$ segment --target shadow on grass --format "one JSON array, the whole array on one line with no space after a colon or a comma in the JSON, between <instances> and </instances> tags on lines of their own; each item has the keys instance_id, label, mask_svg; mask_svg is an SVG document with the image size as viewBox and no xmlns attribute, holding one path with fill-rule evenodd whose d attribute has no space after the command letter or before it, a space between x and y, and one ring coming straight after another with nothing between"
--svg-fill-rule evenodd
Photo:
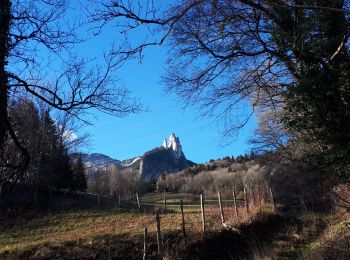
<instances>
[{"instance_id":1,"label":"shadow on grass","mask_svg":"<svg viewBox=\"0 0 350 260\"><path fill-rule=\"evenodd\" d=\"M183 259L254 259L252 258L259 259L267 256L272 257L273 253L269 248L271 244L279 235L289 233L289 230L301 228L301 223L295 219L283 217L278 215L266 215L261 214L251 223L242 225L236 230L224 230L220 232L206 234L205 238L187 247L187 248L183 254Z\"/></svg>"},{"instance_id":2,"label":"shadow on grass","mask_svg":"<svg viewBox=\"0 0 350 260\"><path fill-rule=\"evenodd\" d=\"M291 226L294 230L299 227L300 223L294 219L280 216L263 214L257 217L253 222L242 225L236 230L224 230L220 232L207 232L203 238L201 233L189 233L189 241L186 243L180 230L163 233L164 251L164 255L169 259L251 259L258 256L268 255L272 253L266 251L277 236L283 234L290 232ZM143 253L143 236L140 231L140 234L125 234L105 233L82 239L73 240L57 243L54 242L46 243L12 252L3 252L0 258L5 259L142 259ZM161 259L157 254L157 244L154 232L151 232L147 239L147 259Z\"/></svg>"}]
</instances>

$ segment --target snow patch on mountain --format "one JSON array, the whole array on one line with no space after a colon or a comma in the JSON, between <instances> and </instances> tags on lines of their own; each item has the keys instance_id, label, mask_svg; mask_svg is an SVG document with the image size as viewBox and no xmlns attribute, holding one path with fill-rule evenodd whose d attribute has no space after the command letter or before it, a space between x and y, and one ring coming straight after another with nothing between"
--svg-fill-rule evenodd
<instances>
[{"instance_id":1,"label":"snow patch on mountain","mask_svg":"<svg viewBox=\"0 0 350 260\"><path fill-rule=\"evenodd\" d=\"M77 160L77 158L81 156L84 162L86 167L98 167L98 168L107 166L111 164L120 165L121 162L119 160L115 159L112 158L106 155L99 153L86 154L84 153L74 153L70 155L73 160Z\"/></svg>"},{"instance_id":2,"label":"snow patch on mountain","mask_svg":"<svg viewBox=\"0 0 350 260\"><path fill-rule=\"evenodd\" d=\"M122 161L121 164L123 167L127 167L131 166L143 158L139 156L137 157L125 160Z\"/></svg>"}]
</instances>

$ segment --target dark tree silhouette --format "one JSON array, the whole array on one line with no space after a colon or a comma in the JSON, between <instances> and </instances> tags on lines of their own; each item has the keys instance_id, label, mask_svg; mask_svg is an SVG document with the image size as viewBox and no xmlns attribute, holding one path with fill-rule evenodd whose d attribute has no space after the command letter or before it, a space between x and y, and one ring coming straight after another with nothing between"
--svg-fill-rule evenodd
<instances>
[{"instance_id":1,"label":"dark tree silhouette","mask_svg":"<svg viewBox=\"0 0 350 260\"><path fill-rule=\"evenodd\" d=\"M16 179L4 186L6 191L15 183L20 184L20 187L27 189L32 195L26 198L27 202L38 206L39 199L43 199L40 195L50 192L55 191L72 189L72 187L82 187L82 178L80 174L78 178L74 175L72 163L68 154L70 142L63 141L69 137L64 135L62 140L60 125L53 120L47 107L38 107L32 101L26 100L20 100L11 103L9 110L9 115L13 123L13 129L16 133L17 138L22 141L23 146L28 147L28 153L32 157L24 174L15 175ZM8 142L6 146L5 152L8 163L15 165L22 159L16 152L16 144ZM2 170L0 174L1 179L7 177L6 172ZM6 199L9 194L4 193Z\"/></svg>"},{"instance_id":2,"label":"dark tree silhouette","mask_svg":"<svg viewBox=\"0 0 350 260\"><path fill-rule=\"evenodd\" d=\"M74 165L73 169L74 179L73 190L78 191L86 191L87 187L87 180L85 172L85 167L81 156L79 156L76 163Z\"/></svg>"},{"instance_id":3,"label":"dark tree silhouette","mask_svg":"<svg viewBox=\"0 0 350 260\"><path fill-rule=\"evenodd\" d=\"M40 101L53 108L77 116L82 112L92 108L121 117L140 111L140 106L137 100L131 97L127 89L119 85L111 75L120 65L120 61L114 56L107 54L104 58L105 63L100 66L91 66L89 62L78 58L72 52L74 45L82 41L77 34L80 24L67 20L70 1L62 0L1 0L0 5L0 167L2 172L0 181L0 185L5 182L15 182L18 175L22 174L29 164L30 154L24 144L24 140L19 139L13 129L14 125L8 113L8 109L10 100L25 97ZM17 148L17 155L23 159L14 164L9 164L4 151L9 143L14 143ZM61 70L56 68L61 66Z\"/></svg>"}]
</instances>

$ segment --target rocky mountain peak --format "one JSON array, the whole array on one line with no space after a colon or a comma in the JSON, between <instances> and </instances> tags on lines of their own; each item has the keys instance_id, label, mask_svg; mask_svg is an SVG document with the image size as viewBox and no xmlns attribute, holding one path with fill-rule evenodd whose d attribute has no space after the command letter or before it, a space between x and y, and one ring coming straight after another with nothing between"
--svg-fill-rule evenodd
<instances>
[{"instance_id":1,"label":"rocky mountain peak","mask_svg":"<svg viewBox=\"0 0 350 260\"><path fill-rule=\"evenodd\" d=\"M165 139L162 147L157 147L151 150L145 152L142 156L138 156L127 160L118 160L111 158L106 155L97 153L91 154L71 154L72 159L77 159L80 155L82 157L87 169L87 178L95 180L97 175L102 172L106 173L111 165L113 165L118 168L121 172L129 172L138 173L140 178L145 181L156 180L161 174L178 172L187 168L191 167L196 164L189 160L187 160L182 150L182 147L179 138L173 133L171 133L168 139Z\"/></svg>"},{"instance_id":2,"label":"rocky mountain peak","mask_svg":"<svg viewBox=\"0 0 350 260\"><path fill-rule=\"evenodd\" d=\"M173 151L177 158L184 157L184 155L182 151L182 149L179 138L173 133L171 133L168 140L166 139L164 139L163 143L163 147L166 149L170 149Z\"/></svg>"}]
</instances>

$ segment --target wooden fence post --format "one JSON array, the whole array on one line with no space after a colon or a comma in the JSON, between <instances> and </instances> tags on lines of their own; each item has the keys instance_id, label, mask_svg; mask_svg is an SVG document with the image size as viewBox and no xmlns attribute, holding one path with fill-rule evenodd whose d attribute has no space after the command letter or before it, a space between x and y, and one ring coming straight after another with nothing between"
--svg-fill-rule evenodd
<instances>
[{"instance_id":1,"label":"wooden fence post","mask_svg":"<svg viewBox=\"0 0 350 260\"><path fill-rule=\"evenodd\" d=\"M246 213L249 214L250 213L249 209L249 205L248 196L245 186L244 188L244 195L245 201Z\"/></svg>"},{"instance_id":2,"label":"wooden fence post","mask_svg":"<svg viewBox=\"0 0 350 260\"><path fill-rule=\"evenodd\" d=\"M185 220L183 206L183 200L181 200L180 203L181 212L182 216L182 229L185 241L186 243L187 239L185 225Z\"/></svg>"},{"instance_id":3,"label":"wooden fence post","mask_svg":"<svg viewBox=\"0 0 350 260\"><path fill-rule=\"evenodd\" d=\"M236 196L235 189L233 189L233 200L234 204L235 214L238 221L239 219L237 204Z\"/></svg>"},{"instance_id":4,"label":"wooden fence post","mask_svg":"<svg viewBox=\"0 0 350 260\"><path fill-rule=\"evenodd\" d=\"M139 211L141 208L139 198L138 193L136 193L136 198Z\"/></svg>"},{"instance_id":5,"label":"wooden fence post","mask_svg":"<svg viewBox=\"0 0 350 260\"><path fill-rule=\"evenodd\" d=\"M203 194L200 194L201 211L202 224L202 228L203 232L206 232L205 214L204 209L204 203Z\"/></svg>"},{"instance_id":6,"label":"wooden fence post","mask_svg":"<svg viewBox=\"0 0 350 260\"><path fill-rule=\"evenodd\" d=\"M162 241L160 225L160 217L158 212L156 212L155 220L156 224L156 230L157 240L158 254L160 254L162 250Z\"/></svg>"},{"instance_id":7,"label":"wooden fence post","mask_svg":"<svg viewBox=\"0 0 350 260\"><path fill-rule=\"evenodd\" d=\"M270 186L269 192L270 190L270 195L271 201L273 204L273 211L276 215L277 211L277 206L274 194L271 187Z\"/></svg>"},{"instance_id":8,"label":"wooden fence post","mask_svg":"<svg viewBox=\"0 0 350 260\"><path fill-rule=\"evenodd\" d=\"M222 205L221 198L221 194L222 193L218 192L218 196L220 211L221 219L223 227L226 227L224 212Z\"/></svg>"},{"instance_id":9,"label":"wooden fence post","mask_svg":"<svg viewBox=\"0 0 350 260\"><path fill-rule=\"evenodd\" d=\"M143 256L143 260L146 260L147 253L146 249L147 251L147 235L148 231L147 228L144 228L144 241Z\"/></svg>"},{"instance_id":10,"label":"wooden fence post","mask_svg":"<svg viewBox=\"0 0 350 260\"><path fill-rule=\"evenodd\" d=\"M119 192L118 197L118 207L121 208L121 196Z\"/></svg>"},{"instance_id":11,"label":"wooden fence post","mask_svg":"<svg viewBox=\"0 0 350 260\"><path fill-rule=\"evenodd\" d=\"M164 207L165 211L167 207L167 203L165 189L164 191Z\"/></svg>"},{"instance_id":12,"label":"wooden fence post","mask_svg":"<svg viewBox=\"0 0 350 260\"><path fill-rule=\"evenodd\" d=\"M97 198L97 203L99 207L100 205L100 195L98 193Z\"/></svg>"}]
</instances>

